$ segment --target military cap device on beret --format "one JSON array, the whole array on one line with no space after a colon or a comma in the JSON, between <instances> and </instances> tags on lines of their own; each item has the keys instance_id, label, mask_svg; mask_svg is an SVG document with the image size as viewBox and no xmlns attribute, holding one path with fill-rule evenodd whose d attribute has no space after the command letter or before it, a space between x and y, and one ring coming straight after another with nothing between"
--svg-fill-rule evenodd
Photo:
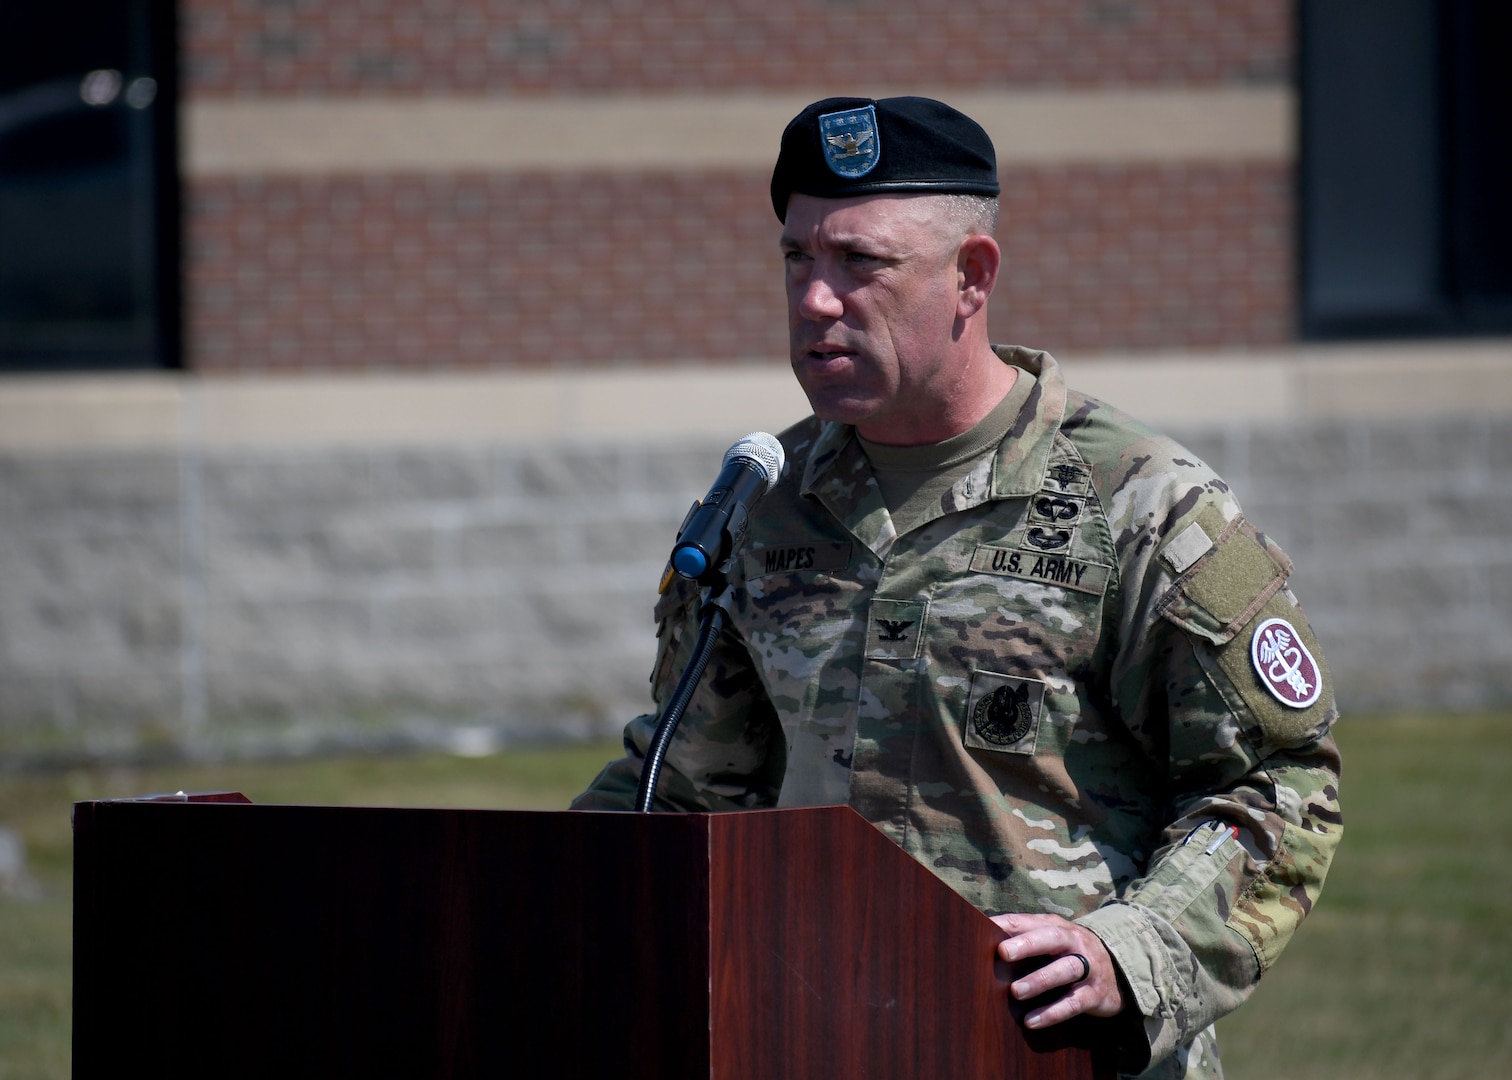
<instances>
[{"instance_id":1,"label":"military cap device on beret","mask_svg":"<svg viewBox=\"0 0 1512 1080\"><path fill-rule=\"evenodd\" d=\"M991 196L999 193L994 148L987 134L978 123L943 102L921 97L866 98L840 97L824 99L805 108L785 129L771 183L771 199L778 219L785 221L788 197L795 192L830 199L878 193L965 193Z\"/></svg>"}]
</instances>

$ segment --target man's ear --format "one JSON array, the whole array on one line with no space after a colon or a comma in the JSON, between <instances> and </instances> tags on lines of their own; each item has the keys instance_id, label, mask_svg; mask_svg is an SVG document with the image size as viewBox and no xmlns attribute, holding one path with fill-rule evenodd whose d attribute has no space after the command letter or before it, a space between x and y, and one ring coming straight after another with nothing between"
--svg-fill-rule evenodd
<instances>
[{"instance_id":1,"label":"man's ear","mask_svg":"<svg viewBox=\"0 0 1512 1080\"><path fill-rule=\"evenodd\" d=\"M1000 247L992 237L982 234L968 236L958 249L957 258L959 289L957 314L959 318L969 318L983 309L995 285L1001 259Z\"/></svg>"}]
</instances>

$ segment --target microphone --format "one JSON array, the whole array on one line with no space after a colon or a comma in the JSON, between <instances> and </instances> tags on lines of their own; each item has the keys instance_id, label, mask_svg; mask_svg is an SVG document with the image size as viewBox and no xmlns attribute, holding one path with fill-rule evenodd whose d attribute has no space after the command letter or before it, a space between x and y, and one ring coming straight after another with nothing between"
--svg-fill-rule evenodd
<instances>
[{"instance_id":1,"label":"microphone","mask_svg":"<svg viewBox=\"0 0 1512 1080\"><path fill-rule=\"evenodd\" d=\"M721 470L705 499L694 504L679 531L671 558L672 567L682 576L704 585L713 584L746 534L749 511L775 486L784 464L784 451L777 439L766 432L755 432L742 437L726 452Z\"/></svg>"}]
</instances>

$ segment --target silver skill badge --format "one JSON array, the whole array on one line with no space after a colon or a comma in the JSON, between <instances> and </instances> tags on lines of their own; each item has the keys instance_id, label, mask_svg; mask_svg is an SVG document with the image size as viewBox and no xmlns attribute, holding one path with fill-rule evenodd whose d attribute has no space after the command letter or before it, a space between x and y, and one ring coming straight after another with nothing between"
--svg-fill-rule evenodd
<instances>
[{"instance_id":1,"label":"silver skill badge","mask_svg":"<svg viewBox=\"0 0 1512 1080\"><path fill-rule=\"evenodd\" d=\"M845 178L857 178L865 175L875 167L879 157L880 147L874 106L869 106L821 115L818 119L825 160L833 172Z\"/></svg>"},{"instance_id":2,"label":"silver skill badge","mask_svg":"<svg viewBox=\"0 0 1512 1080\"><path fill-rule=\"evenodd\" d=\"M1280 617L1264 620L1256 629L1251 640L1251 656L1255 671L1271 694L1288 707L1302 709L1309 707L1319 699L1322 689L1322 679L1318 665L1290 623Z\"/></svg>"}]
</instances>

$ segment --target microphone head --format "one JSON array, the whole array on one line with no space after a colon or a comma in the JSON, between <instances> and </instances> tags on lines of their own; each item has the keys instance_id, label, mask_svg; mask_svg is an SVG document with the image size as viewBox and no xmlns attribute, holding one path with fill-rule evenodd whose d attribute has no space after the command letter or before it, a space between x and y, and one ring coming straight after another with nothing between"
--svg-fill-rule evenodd
<instances>
[{"instance_id":1,"label":"microphone head","mask_svg":"<svg viewBox=\"0 0 1512 1080\"><path fill-rule=\"evenodd\" d=\"M743 460L752 464L765 479L765 488L763 494L774 486L781 474L785 459L783 447L773 435L765 432L754 432L744 436L729 448L722 463L726 466L737 460Z\"/></svg>"}]
</instances>

